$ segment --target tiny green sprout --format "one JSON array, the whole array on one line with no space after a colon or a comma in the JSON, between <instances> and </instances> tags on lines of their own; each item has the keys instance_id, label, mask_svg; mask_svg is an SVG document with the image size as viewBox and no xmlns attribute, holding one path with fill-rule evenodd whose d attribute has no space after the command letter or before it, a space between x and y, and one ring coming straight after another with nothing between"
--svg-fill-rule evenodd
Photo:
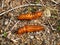
<instances>
[{"instance_id":1,"label":"tiny green sprout","mask_svg":"<svg viewBox=\"0 0 60 45\"><path fill-rule=\"evenodd\" d=\"M7 33L5 31L3 34L4 37L7 37Z\"/></svg>"}]
</instances>

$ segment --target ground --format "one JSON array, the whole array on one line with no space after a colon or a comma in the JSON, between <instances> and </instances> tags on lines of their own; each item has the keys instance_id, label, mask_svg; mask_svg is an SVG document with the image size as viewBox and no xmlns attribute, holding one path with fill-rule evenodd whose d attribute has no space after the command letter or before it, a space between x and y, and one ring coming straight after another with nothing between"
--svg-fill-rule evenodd
<instances>
[{"instance_id":1,"label":"ground","mask_svg":"<svg viewBox=\"0 0 60 45\"><path fill-rule=\"evenodd\" d=\"M0 45L60 45L60 0L0 0ZM20 34L16 34L16 32L19 28L24 26L25 25L40 25L44 26L44 30L42 31L30 32L19 35ZM34 20L35 19L29 20L18 20L17 17L18 16L22 14L28 13L32 13L36 11L41 11L42 10L43 11L43 15L39 18ZM38 5L33 5L33 4L37 4Z\"/></svg>"}]
</instances>

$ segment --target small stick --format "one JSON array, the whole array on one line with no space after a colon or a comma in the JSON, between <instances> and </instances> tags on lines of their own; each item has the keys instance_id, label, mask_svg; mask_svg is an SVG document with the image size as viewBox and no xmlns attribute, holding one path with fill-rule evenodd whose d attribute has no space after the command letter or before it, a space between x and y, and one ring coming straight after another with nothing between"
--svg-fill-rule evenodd
<instances>
[{"instance_id":1,"label":"small stick","mask_svg":"<svg viewBox=\"0 0 60 45\"><path fill-rule=\"evenodd\" d=\"M12 28L11 27L11 32L17 24L18 23L20 22L18 20Z\"/></svg>"},{"instance_id":2,"label":"small stick","mask_svg":"<svg viewBox=\"0 0 60 45\"><path fill-rule=\"evenodd\" d=\"M4 0L2 0L2 9L4 6Z\"/></svg>"},{"instance_id":3,"label":"small stick","mask_svg":"<svg viewBox=\"0 0 60 45\"><path fill-rule=\"evenodd\" d=\"M52 30L57 30L55 29L54 29L50 22L49 23L49 19L48 22Z\"/></svg>"},{"instance_id":4,"label":"small stick","mask_svg":"<svg viewBox=\"0 0 60 45\"><path fill-rule=\"evenodd\" d=\"M13 10L19 8L29 6L43 6L40 4L24 4L26 5L21 5L14 8L10 9L9 10L4 12L0 14L0 16Z\"/></svg>"}]
</instances>

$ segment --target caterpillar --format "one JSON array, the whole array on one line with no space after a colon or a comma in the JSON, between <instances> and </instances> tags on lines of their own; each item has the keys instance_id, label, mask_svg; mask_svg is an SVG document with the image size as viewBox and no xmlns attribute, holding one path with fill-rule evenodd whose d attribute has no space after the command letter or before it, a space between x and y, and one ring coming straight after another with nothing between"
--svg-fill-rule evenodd
<instances>
[{"instance_id":1,"label":"caterpillar","mask_svg":"<svg viewBox=\"0 0 60 45\"><path fill-rule=\"evenodd\" d=\"M35 25L26 25L22 27L17 30L17 34L21 34L29 32L34 32L44 30L44 27L43 26Z\"/></svg>"},{"instance_id":2,"label":"caterpillar","mask_svg":"<svg viewBox=\"0 0 60 45\"><path fill-rule=\"evenodd\" d=\"M40 17L42 17L40 16L44 13L42 11L38 11L36 12L24 14L19 15L17 18L20 20L29 20L36 19Z\"/></svg>"}]
</instances>

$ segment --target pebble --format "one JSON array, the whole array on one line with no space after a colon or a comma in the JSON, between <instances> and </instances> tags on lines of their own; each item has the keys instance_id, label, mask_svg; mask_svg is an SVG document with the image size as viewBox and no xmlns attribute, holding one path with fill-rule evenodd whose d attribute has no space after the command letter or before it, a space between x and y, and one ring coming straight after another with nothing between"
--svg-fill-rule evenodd
<instances>
[{"instance_id":1,"label":"pebble","mask_svg":"<svg viewBox=\"0 0 60 45\"><path fill-rule=\"evenodd\" d=\"M35 38L33 37L35 36L30 36L31 39Z\"/></svg>"},{"instance_id":2,"label":"pebble","mask_svg":"<svg viewBox=\"0 0 60 45\"><path fill-rule=\"evenodd\" d=\"M6 20L5 23L6 26L8 24L8 20Z\"/></svg>"},{"instance_id":3,"label":"pebble","mask_svg":"<svg viewBox=\"0 0 60 45\"><path fill-rule=\"evenodd\" d=\"M48 31L46 32L50 34L50 30L46 30Z\"/></svg>"}]
</instances>

